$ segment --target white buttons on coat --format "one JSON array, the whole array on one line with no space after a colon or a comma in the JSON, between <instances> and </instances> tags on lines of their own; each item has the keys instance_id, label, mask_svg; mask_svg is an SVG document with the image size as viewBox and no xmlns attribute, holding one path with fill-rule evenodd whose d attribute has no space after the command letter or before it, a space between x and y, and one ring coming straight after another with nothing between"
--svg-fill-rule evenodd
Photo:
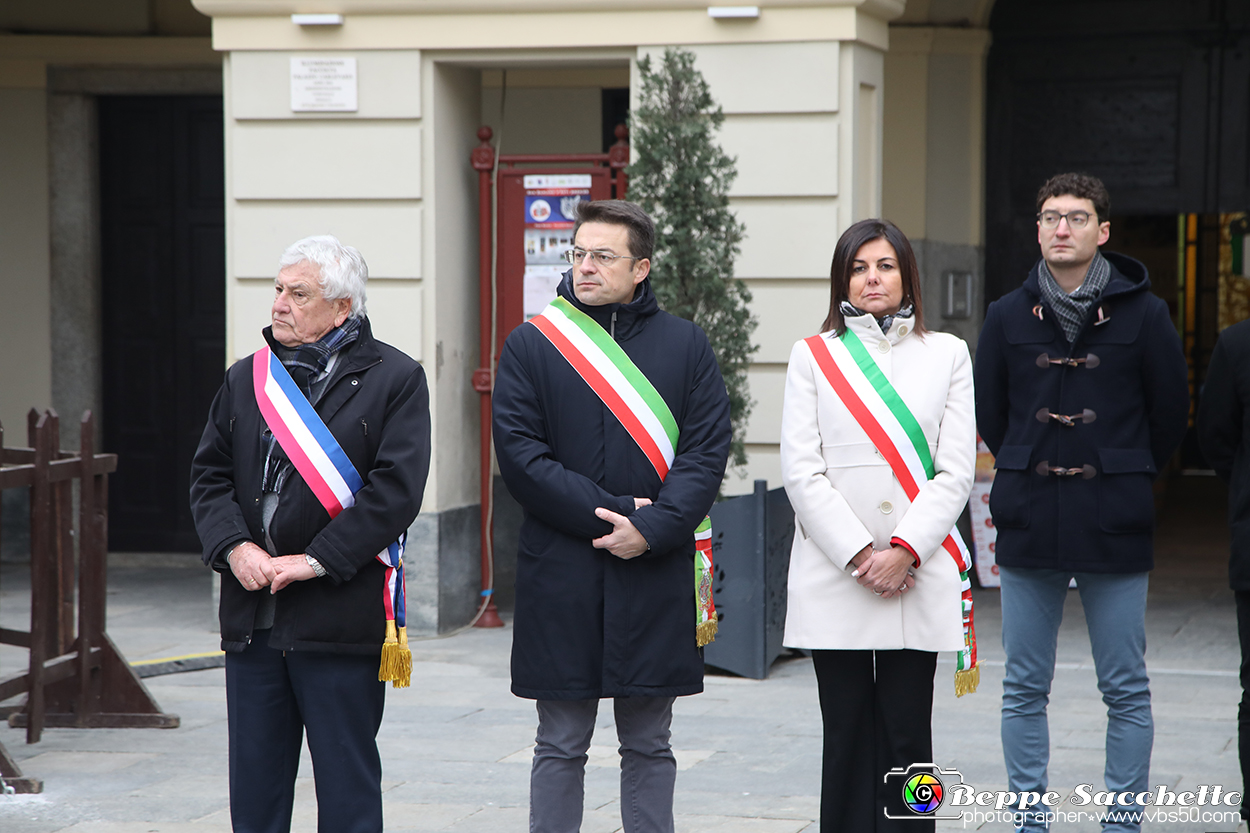
<instances>
[{"instance_id":1,"label":"white buttons on coat","mask_svg":"<svg viewBox=\"0 0 1250 833\"><path fill-rule=\"evenodd\" d=\"M878 348L880 352L885 353L889 352L890 348L890 344L887 340L883 340L879 342Z\"/></svg>"},{"instance_id":2,"label":"white buttons on coat","mask_svg":"<svg viewBox=\"0 0 1250 833\"><path fill-rule=\"evenodd\" d=\"M905 336L908 331L907 325L904 325L899 327L898 334L901 336Z\"/></svg>"},{"instance_id":3,"label":"white buttons on coat","mask_svg":"<svg viewBox=\"0 0 1250 833\"><path fill-rule=\"evenodd\" d=\"M893 510L893 504L889 501L882 501L879 507L880 511L884 514L890 514Z\"/></svg>"}]
</instances>

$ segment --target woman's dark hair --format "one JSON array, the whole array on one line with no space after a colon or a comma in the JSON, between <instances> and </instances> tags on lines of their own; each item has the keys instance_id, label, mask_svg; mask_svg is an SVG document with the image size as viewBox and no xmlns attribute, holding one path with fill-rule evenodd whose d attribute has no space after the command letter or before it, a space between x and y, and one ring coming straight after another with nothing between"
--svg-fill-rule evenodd
<instances>
[{"instance_id":1,"label":"woman's dark hair","mask_svg":"<svg viewBox=\"0 0 1250 833\"><path fill-rule=\"evenodd\" d=\"M917 336L925 334L918 268L914 253L906 236L891 221L880 219L866 219L853 224L841 235L835 248L831 266L831 296L829 313L821 327L821 332L833 331L840 337L846 328L840 309L841 302L849 299L849 284L855 257L862 246L874 240L885 239L895 251L902 282L904 306L909 303L914 307L914 331Z\"/></svg>"}]
</instances>

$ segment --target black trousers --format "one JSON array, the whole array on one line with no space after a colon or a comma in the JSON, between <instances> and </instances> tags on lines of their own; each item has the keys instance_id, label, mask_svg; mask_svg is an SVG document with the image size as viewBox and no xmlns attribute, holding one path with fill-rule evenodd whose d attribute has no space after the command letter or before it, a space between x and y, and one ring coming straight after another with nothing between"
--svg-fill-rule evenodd
<instances>
[{"instance_id":1,"label":"black trousers","mask_svg":"<svg viewBox=\"0 0 1250 833\"><path fill-rule=\"evenodd\" d=\"M375 742L383 714L385 684L377 680L379 657L299 651L284 652L267 647L269 630L260 630L244 652L226 654L230 805L234 833L289 833L296 777L305 728L314 769L319 833L382 833L381 760Z\"/></svg>"},{"instance_id":2,"label":"black trousers","mask_svg":"<svg viewBox=\"0 0 1250 833\"><path fill-rule=\"evenodd\" d=\"M871 651L812 650L824 727L820 831L824 833L929 833L935 829L934 820L914 817L896 820L885 818L884 808L889 807L892 814L903 814L901 778L884 779L889 770L932 761L932 705L937 653L911 650Z\"/></svg>"},{"instance_id":3,"label":"black trousers","mask_svg":"<svg viewBox=\"0 0 1250 833\"><path fill-rule=\"evenodd\" d=\"M1243 820L1250 819L1250 798L1245 789L1250 783L1250 591L1235 591L1235 597L1241 658L1240 669L1240 682L1242 694L1238 712L1238 741L1239 759L1243 782L1241 814Z\"/></svg>"}]
</instances>

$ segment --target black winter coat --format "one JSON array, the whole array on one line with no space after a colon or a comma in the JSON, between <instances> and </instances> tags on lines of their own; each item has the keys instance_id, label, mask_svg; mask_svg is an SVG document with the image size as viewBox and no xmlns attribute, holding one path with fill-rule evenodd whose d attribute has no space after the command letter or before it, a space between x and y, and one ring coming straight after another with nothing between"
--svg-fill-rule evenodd
<instances>
[{"instance_id":1,"label":"black winter coat","mask_svg":"<svg viewBox=\"0 0 1250 833\"><path fill-rule=\"evenodd\" d=\"M1153 481L1179 445L1188 426L1187 368L1179 339L1164 302L1150 292L1145 266L1129 257L1106 252L1112 267L1109 283L1092 307L1074 344L1069 344L1054 312L1041 299L1036 265L1022 286L990 305L977 348L975 375L978 431L997 460L990 507L997 533L996 560L1000 565L1104 573L1142 572L1153 568ZM1038 472L1042 466L1084 469L1071 477ZM1047 412L1067 416L1078 415L1070 427L1046 416ZM1085 360L1077 365L1056 364L1040 357ZM1091 422L1079 417L1088 409L1093 412Z\"/></svg>"},{"instance_id":2,"label":"black winter coat","mask_svg":"<svg viewBox=\"0 0 1250 833\"><path fill-rule=\"evenodd\" d=\"M269 531L279 555L309 553L327 570L327 577L292 583L278 592L269 646L279 649L378 654L385 637L383 587L385 570L375 556L407 530L420 509L430 460L429 394L423 368L406 354L374 339L367 318L357 341L344 349L316 409L365 482L353 505L332 520L298 472L293 470L283 487ZM223 573L219 611L223 651L242 651L250 641L260 592L245 590L233 576L224 557L234 544L248 539L265 549L261 514L262 432L264 425L253 391L251 355L233 364L215 398L192 466L191 505L206 564Z\"/></svg>"},{"instance_id":3,"label":"black winter coat","mask_svg":"<svg viewBox=\"0 0 1250 833\"><path fill-rule=\"evenodd\" d=\"M1202 450L1209 463L1230 486L1228 513L1231 533L1230 584L1233 590L1250 592L1250 321L1243 321L1227 328L1221 333L1214 350L1203 389L1198 414L1198 435Z\"/></svg>"},{"instance_id":4,"label":"black winter coat","mask_svg":"<svg viewBox=\"0 0 1250 833\"><path fill-rule=\"evenodd\" d=\"M524 324L511 332L503 348L493 399L495 448L506 485L525 510L518 551L511 690L519 696L537 699L584 699L633 695L678 696L701 692L703 665L695 640L694 530L713 504L724 474L731 437L728 396L707 337L695 324L660 311L647 279L640 284L631 303L588 307L575 300L567 273L558 291L608 330L666 401L680 429L675 459L664 483L622 425L536 327ZM611 533L612 525L594 515L597 506L628 516L652 548L641 556L625 561L592 546L592 539ZM634 510L634 496L653 499L653 505Z\"/></svg>"}]
</instances>

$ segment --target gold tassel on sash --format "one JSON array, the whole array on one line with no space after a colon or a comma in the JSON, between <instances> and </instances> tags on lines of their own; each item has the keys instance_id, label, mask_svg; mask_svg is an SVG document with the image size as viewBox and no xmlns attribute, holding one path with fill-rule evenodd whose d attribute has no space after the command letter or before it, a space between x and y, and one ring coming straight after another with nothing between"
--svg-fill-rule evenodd
<instances>
[{"instance_id":1,"label":"gold tassel on sash","mask_svg":"<svg viewBox=\"0 0 1250 833\"><path fill-rule=\"evenodd\" d=\"M391 681L394 688L405 688L410 686L412 666L412 657L407 638L406 627L397 628L393 619L386 622L386 636L382 649L378 680L383 682Z\"/></svg>"},{"instance_id":2,"label":"gold tassel on sash","mask_svg":"<svg viewBox=\"0 0 1250 833\"><path fill-rule=\"evenodd\" d=\"M965 694L972 693L976 691L980 681L980 672L979 663L971 669L959 670L955 672L955 692L957 697L961 697Z\"/></svg>"},{"instance_id":3,"label":"gold tassel on sash","mask_svg":"<svg viewBox=\"0 0 1250 833\"><path fill-rule=\"evenodd\" d=\"M696 641L698 647L703 647L712 642L716 637L718 630L718 620L714 617L709 620L701 623L696 627Z\"/></svg>"}]
</instances>

